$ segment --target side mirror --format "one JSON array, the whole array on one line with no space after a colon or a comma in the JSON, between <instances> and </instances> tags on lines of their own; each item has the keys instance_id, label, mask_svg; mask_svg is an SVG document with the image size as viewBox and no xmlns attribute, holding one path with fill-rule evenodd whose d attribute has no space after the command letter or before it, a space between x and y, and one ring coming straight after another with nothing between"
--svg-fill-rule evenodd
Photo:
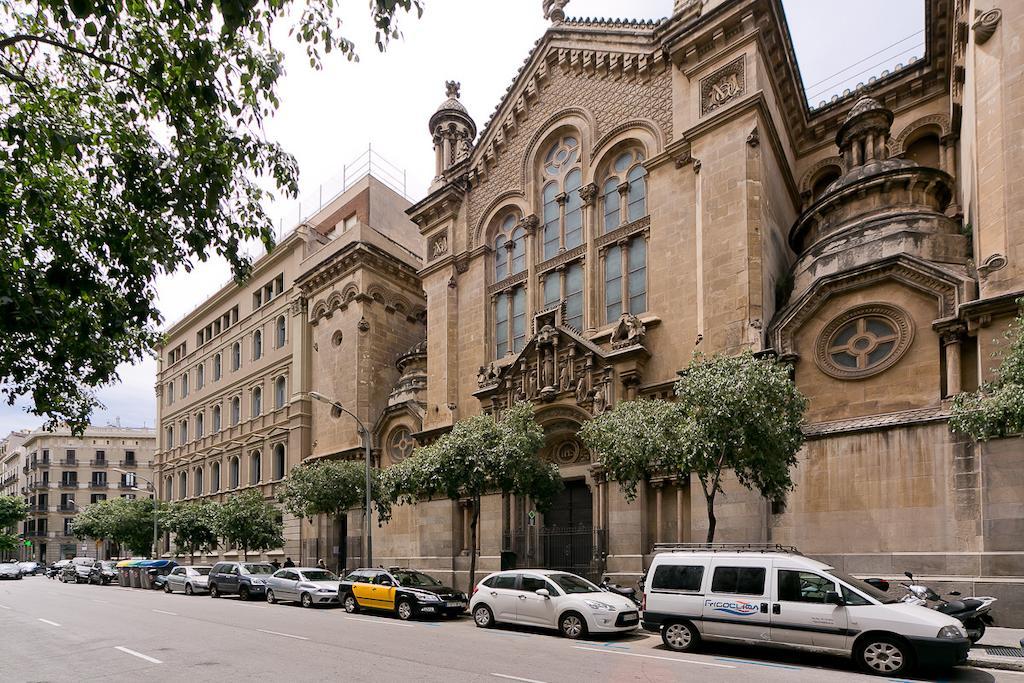
<instances>
[{"instance_id":1,"label":"side mirror","mask_svg":"<svg viewBox=\"0 0 1024 683\"><path fill-rule=\"evenodd\" d=\"M961 592L957 591L951 591L950 590L949 595L954 596L960 596L961 594Z\"/></svg>"},{"instance_id":2,"label":"side mirror","mask_svg":"<svg viewBox=\"0 0 1024 683\"><path fill-rule=\"evenodd\" d=\"M904 574L907 577L911 580L913 580L913 574L909 571L905 571Z\"/></svg>"},{"instance_id":3,"label":"side mirror","mask_svg":"<svg viewBox=\"0 0 1024 683\"><path fill-rule=\"evenodd\" d=\"M825 596L825 602L832 605L841 606L845 605L845 602L839 593L835 591L828 591Z\"/></svg>"},{"instance_id":4,"label":"side mirror","mask_svg":"<svg viewBox=\"0 0 1024 683\"><path fill-rule=\"evenodd\" d=\"M890 585L888 581L883 579L877 578L868 578L863 581L881 591L886 592L889 590Z\"/></svg>"},{"instance_id":5,"label":"side mirror","mask_svg":"<svg viewBox=\"0 0 1024 683\"><path fill-rule=\"evenodd\" d=\"M548 590L544 588L536 589L535 593L545 598L546 599L550 599L550 594Z\"/></svg>"}]
</instances>

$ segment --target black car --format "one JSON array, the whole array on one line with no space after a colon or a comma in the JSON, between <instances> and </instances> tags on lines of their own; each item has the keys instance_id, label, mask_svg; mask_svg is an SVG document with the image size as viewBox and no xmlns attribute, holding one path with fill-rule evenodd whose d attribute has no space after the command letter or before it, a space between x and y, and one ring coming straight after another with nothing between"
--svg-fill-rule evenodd
<instances>
[{"instance_id":1,"label":"black car","mask_svg":"<svg viewBox=\"0 0 1024 683\"><path fill-rule=\"evenodd\" d=\"M399 619L406 620L419 615L445 616L452 617L460 615L467 609L468 601L466 594L444 585L438 580L420 571L405 568L393 567L388 570L368 568L358 569L348 574L338 587L341 600L347 612L353 613L363 609L393 612Z\"/></svg>"},{"instance_id":2,"label":"black car","mask_svg":"<svg viewBox=\"0 0 1024 683\"><path fill-rule=\"evenodd\" d=\"M88 582L92 584L102 585L106 585L117 580L116 561L107 560L93 562L90 572Z\"/></svg>"},{"instance_id":3,"label":"black car","mask_svg":"<svg viewBox=\"0 0 1024 683\"><path fill-rule=\"evenodd\" d=\"M226 595L237 594L243 601L255 597L264 598L266 590L266 579L276 571L273 565L266 563L236 562L218 562L209 573L208 584L211 597L218 598Z\"/></svg>"},{"instance_id":4,"label":"black car","mask_svg":"<svg viewBox=\"0 0 1024 683\"><path fill-rule=\"evenodd\" d=\"M88 583L93 564L95 562L94 558L84 557L74 557L61 571L58 578L63 582L84 583Z\"/></svg>"}]
</instances>

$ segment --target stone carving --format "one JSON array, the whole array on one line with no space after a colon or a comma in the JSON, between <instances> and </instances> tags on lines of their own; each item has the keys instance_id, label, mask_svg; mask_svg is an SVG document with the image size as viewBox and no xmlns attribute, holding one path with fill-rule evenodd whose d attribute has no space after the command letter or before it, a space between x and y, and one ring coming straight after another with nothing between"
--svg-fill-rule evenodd
<instances>
[{"instance_id":1,"label":"stone carving","mask_svg":"<svg viewBox=\"0 0 1024 683\"><path fill-rule=\"evenodd\" d=\"M701 80L700 84L701 102L701 116L708 114L745 93L745 74L744 57L741 56Z\"/></svg>"},{"instance_id":2,"label":"stone carving","mask_svg":"<svg viewBox=\"0 0 1024 683\"><path fill-rule=\"evenodd\" d=\"M570 388L570 367L569 363L564 363L561 368L559 374L559 391L568 391Z\"/></svg>"},{"instance_id":3,"label":"stone carving","mask_svg":"<svg viewBox=\"0 0 1024 683\"><path fill-rule=\"evenodd\" d=\"M556 464L563 465L569 465L589 462L588 452L583 448L574 440L568 440L554 446L551 450L551 458Z\"/></svg>"},{"instance_id":4,"label":"stone carving","mask_svg":"<svg viewBox=\"0 0 1024 683\"><path fill-rule=\"evenodd\" d=\"M445 82L446 97L458 99L460 96L460 90L461 86L460 82L450 80Z\"/></svg>"},{"instance_id":5,"label":"stone carving","mask_svg":"<svg viewBox=\"0 0 1024 683\"><path fill-rule=\"evenodd\" d=\"M976 12L976 19L972 27L975 33L975 43L979 45L983 44L991 38L995 31L1001 19L1002 13L1000 9L995 8L982 13Z\"/></svg>"},{"instance_id":6,"label":"stone carving","mask_svg":"<svg viewBox=\"0 0 1024 683\"><path fill-rule=\"evenodd\" d=\"M830 321L820 333L815 344L815 362L823 372L838 379L856 380L880 373L894 365L909 348L914 336L914 322L906 311L890 304L878 302L861 305L851 308ZM852 328L840 342L838 333Z\"/></svg>"},{"instance_id":7,"label":"stone carving","mask_svg":"<svg viewBox=\"0 0 1024 683\"><path fill-rule=\"evenodd\" d=\"M478 371L477 382L480 387L492 385L497 383L500 374L496 364L493 360L488 366L480 366Z\"/></svg>"},{"instance_id":8,"label":"stone carving","mask_svg":"<svg viewBox=\"0 0 1024 683\"><path fill-rule=\"evenodd\" d=\"M370 329L370 325L368 321L362 315L357 325L358 329L362 332L366 332Z\"/></svg>"},{"instance_id":9,"label":"stone carving","mask_svg":"<svg viewBox=\"0 0 1024 683\"><path fill-rule=\"evenodd\" d=\"M1003 268L1007 265L1007 259L1003 254L996 253L987 257L977 268L979 275L986 277L990 274Z\"/></svg>"},{"instance_id":10,"label":"stone carving","mask_svg":"<svg viewBox=\"0 0 1024 683\"><path fill-rule=\"evenodd\" d=\"M594 183L589 183L582 186L579 190L579 194L584 206L589 206L598 195L598 186Z\"/></svg>"},{"instance_id":11,"label":"stone carving","mask_svg":"<svg viewBox=\"0 0 1024 683\"><path fill-rule=\"evenodd\" d=\"M641 344L646 333L646 328L640 318L634 315L627 313L622 313L616 326L612 332L610 340L613 349L616 349Z\"/></svg>"},{"instance_id":12,"label":"stone carving","mask_svg":"<svg viewBox=\"0 0 1024 683\"><path fill-rule=\"evenodd\" d=\"M605 382L602 381L597 385L593 391L592 404L592 411L595 416L602 414L606 408L607 402L607 398L605 388Z\"/></svg>"},{"instance_id":13,"label":"stone carving","mask_svg":"<svg viewBox=\"0 0 1024 683\"><path fill-rule=\"evenodd\" d=\"M692 163L693 172L696 174L700 173L702 163L700 159L693 158Z\"/></svg>"},{"instance_id":14,"label":"stone carving","mask_svg":"<svg viewBox=\"0 0 1024 683\"><path fill-rule=\"evenodd\" d=\"M580 377L576 385L575 392L576 400L578 404L582 404L587 400L589 391L584 377Z\"/></svg>"},{"instance_id":15,"label":"stone carving","mask_svg":"<svg viewBox=\"0 0 1024 683\"><path fill-rule=\"evenodd\" d=\"M557 22L564 21L566 15L564 9L570 0L543 0L543 6L544 18L553 22Z\"/></svg>"},{"instance_id":16,"label":"stone carving","mask_svg":"<svg viewBox=\"0 0 1024 683\"><path fill-rule=\"evenodd\" d=\"M750 146L755 148L759 146L759 132L757 127L754 127L746 139L746 143Z\"/></svg>"},{"instance_id":17,"label":"stone carving","mask_svg":"<svg viewBox=\"0 0 1024 683\"><path fill-rule=\"evenodd\" d=\"M448 237L447 232L442 232L431 238L429 250L429 258L434 259L438 258L448 253Z\"/></svg>"}]
</instances>

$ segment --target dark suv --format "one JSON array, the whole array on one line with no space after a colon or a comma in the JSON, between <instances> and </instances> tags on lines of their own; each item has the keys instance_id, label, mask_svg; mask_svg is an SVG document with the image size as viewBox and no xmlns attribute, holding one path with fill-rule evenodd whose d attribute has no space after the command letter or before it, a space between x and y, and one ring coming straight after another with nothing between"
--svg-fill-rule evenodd
<instances>
[{"instance_id":1,"label":"dark suv","mask_svg":"<svg viewBox=\"0 0 1024 683\"><path fill-rule=\"evenodd\" d=\"M88 581L90 584L105 585L117 580L118 576L116 568L117 562L112 560L97 561L93 564L90 572Z\"/></svg>"},{"instance_id":2,"label":"dark suv","mask_svg":"<svg viewBox=\"0 0 1024 683\"><path fill-rule=\"evenodd\" d=\"M218 598L224 595L237 594L243 601L255 597L264 598L266 590L266 580L275 570L272 564L264 563L235 562L219 562L214 566L209 575L208 581L210 597Z\"/></svg>"}]
</instances>

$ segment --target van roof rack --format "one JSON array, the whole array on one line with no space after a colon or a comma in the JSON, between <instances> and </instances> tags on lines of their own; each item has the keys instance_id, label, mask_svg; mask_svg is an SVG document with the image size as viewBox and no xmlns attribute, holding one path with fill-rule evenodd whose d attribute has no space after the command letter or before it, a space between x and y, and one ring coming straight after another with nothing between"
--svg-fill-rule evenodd
<instances>
[{"instance_id":1,"label":"van roof rack","mask_svg":"<svg viewBox=\"0 0 1024 683\"><path fill-rule=\"evenodd\" d=\"M666 552L670 551L713 552L758 552L762 553L773 552L803 555L796 547L778 544L762 543L657 543L653 546L655 552L661 551Z\"/></svg>"}]
</instances>

